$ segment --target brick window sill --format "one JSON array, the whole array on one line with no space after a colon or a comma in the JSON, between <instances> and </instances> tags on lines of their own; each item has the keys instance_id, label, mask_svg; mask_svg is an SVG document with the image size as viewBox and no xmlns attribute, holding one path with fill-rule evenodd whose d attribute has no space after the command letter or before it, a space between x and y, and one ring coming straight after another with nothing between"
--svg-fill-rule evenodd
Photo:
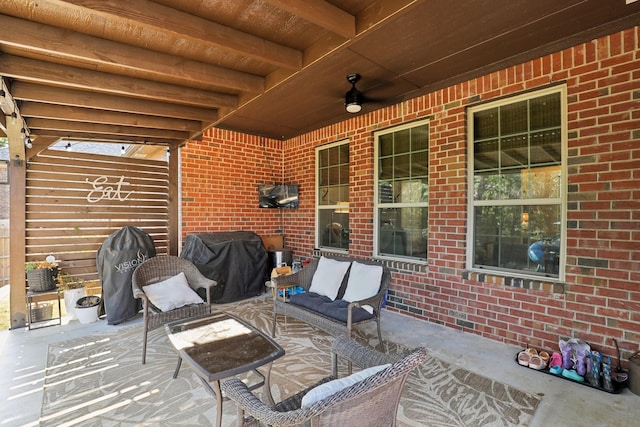
<instances>
[{"instance_id":1,"label":"brick window sill","mask_svg":"<svg viewBox=\"0 0 640 427\"><path fill-rule=\"evenodd\" d=\"M511 287L543 292L551 294L556 294L560 295L565 294L565 283L548 281L536 279L518 277L485 273L482 273L474 271L465 270L462 275L462 279L483 283L487 283Z\"/></svg>"}]
</instances>

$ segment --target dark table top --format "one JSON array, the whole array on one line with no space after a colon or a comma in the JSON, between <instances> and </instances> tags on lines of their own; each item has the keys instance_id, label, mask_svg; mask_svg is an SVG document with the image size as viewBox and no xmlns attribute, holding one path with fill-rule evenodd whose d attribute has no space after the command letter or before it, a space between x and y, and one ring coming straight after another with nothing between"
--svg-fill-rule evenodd
<instances>
[{"instance_id":1,"label":"dark table top","mask_svg":"<svg viewBox=\"0 0 640 427\"><path fill-rule=\"evenodd\" d=\"M273 361L285 354L285 350L266 334L236 317L225 312L215 312L211 314L170 323L165 326L170 341L178 351L181 358L192 366L195 371L203 378L209 381L215 381L249 371Z\"/></svg>"}]
</instances>

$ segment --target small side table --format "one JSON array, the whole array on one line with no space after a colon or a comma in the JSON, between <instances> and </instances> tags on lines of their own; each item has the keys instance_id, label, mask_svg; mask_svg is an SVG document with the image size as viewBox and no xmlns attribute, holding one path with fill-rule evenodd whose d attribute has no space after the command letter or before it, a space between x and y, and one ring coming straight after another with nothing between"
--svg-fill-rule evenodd
<instances>
[{"instance_id":1,"label":"small side table","mask_svg":"<svg viewBox=\"0 0 640 427\"><path fill-rule=\"evenodd\" d=\"M287 291L293 293L294 288L296 288L298 284L280 284L276 287L272 281L268 281L264 283L266 287L271 289L273 301L275 302L276 298L280 299L284 302L288 301L287 295ZM282 291L282 295L280 297L279 292Z\"/></svg>"},{"instance_id":2,"label":"small side table","mask_svg":"<svg viewBox=\"0 0 640 427\"><path fill-rule=\"evenodd\" d=\"M287 291L293 294L293 290L299 285L295 284L280 284L276 286L273 281L268 281L264 283L266 287L271 289L272 293L273 305L274 303L273 312L273 324L275 329L276 319L275 303L277 298L284 302L288 302ZM287 318L285 315L285 330L287 327ZM281 297L278 293L282 292Z\"/></svg>"},{"instance_id":3,"label":"small side table","mask_svg":"<svg viewBox=\"0 0 640 427\"><path fill-rule=\"evenodd\" d=\"M61 311L60 290L56 287L54 290L38 292L32 290L27 291L28 324L29 331L33 329L33 323L42 323L47 322L47 324L39 327L44 327L61 325L61 317L62 319ZM57 306L58 308L57 317L53 317L53 312L52 317L34 320L34 315L32 305L36 303L33 299L41 297L48 297L52 297L47 299L53 301L57 300ZM51 322L57 320L56 324Z\"/></svg>"}]
</instances>

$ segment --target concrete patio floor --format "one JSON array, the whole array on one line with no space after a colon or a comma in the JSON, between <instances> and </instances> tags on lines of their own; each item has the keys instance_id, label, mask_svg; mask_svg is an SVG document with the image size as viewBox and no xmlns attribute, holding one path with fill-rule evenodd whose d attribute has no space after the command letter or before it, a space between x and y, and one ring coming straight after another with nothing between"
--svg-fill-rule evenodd
<instances>
[{"instance_id":1,"label":"concrete patio floor","mask_svg":"<svg viewBox=\"0 0 640 427\"><path fill-rule=\"evenodd\" d=\"M514 360L519 347L504 344L466 333L385 311L382 320L383 337L413 347L424 344L433 356L525 391L542 396L542 401L529 425L537 427L566 426L604 426L627 427L640 425L640 397L625 389L621 394L610 394L519 366ZM141 317L116 326L110 325L103 319L91 324L81 324L63 317L63 325L30 330L26 328L0 331L0 426L22 427L27 426L38 426L41 404L45 363L49 344L74 338L116 331L120 327L128 327L141 322ZM375 325L371 325L371 332L375 334Z\"/></svg>"}]
</instances>

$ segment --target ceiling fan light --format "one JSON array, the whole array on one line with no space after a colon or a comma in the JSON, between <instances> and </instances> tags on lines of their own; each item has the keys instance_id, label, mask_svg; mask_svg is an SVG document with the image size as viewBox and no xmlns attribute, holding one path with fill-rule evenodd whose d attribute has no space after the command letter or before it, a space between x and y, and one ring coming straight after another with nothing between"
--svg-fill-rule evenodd
<instances>
[{"instance_id":1,"label":"ceiling fan light","mask_svg":"<svg viewBox=\"0 0 640 427\"><path fill-rule=\"evenodd\" d=\"M360 112L362 108L360 104L354 103L350 103L352 104L347 104L346 109L347 112L352 113L356 113Z\"/></svg>"},{"instance_id":2,"label":"ceiling fan light","mask_svg":"<svg viewBox=\"0 0 640 427\"><path fill-rule=\"evenodd\" d=\"M360 92L354 87L348 91L345 95L345 104L347 112L352 113L357 113L361 111L362 107L362 96Z\"/></svg>"}]
</instances>

